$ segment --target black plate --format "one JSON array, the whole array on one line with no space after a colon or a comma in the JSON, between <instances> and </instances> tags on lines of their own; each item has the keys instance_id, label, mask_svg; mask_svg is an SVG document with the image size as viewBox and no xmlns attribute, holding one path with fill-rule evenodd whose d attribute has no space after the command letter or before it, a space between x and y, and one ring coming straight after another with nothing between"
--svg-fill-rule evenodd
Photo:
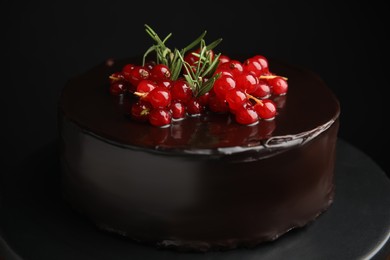
<instances>
[{"instance_id":1,"label":"black plate","mask_svg":"<svg viewBox=\"0 0 390 260\"><path fill-rule=\"evenodd\" d=\"M135 243L126 239L97 230L94 225L73 211L61 198L57 145L53 143L36 152L29 160L19 166L17 171L3 175L6 184L0 206L0 225L1 229L0 248L10 259L18 259L18 255L24 259L91 259L95 260L106 259L238 259L332 259L383 258L389 253L390 219L390 182L382 170L367 156L346 142L339 140L336 169L336 198L331 208L314 222L304 228L292 231L273 242L263 244L253 249L240 249L223 252L199 253L183 253L167 250L161 250L148 246Z\"/></svg>"}]
</instances>

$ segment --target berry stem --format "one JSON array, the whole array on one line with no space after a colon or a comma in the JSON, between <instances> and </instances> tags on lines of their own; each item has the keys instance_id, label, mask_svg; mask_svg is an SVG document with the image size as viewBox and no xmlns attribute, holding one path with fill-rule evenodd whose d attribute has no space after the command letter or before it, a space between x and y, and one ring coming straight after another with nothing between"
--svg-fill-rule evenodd
<instances>
[{"instance_id":1,"label":"berry stem","mask_svg":"<svg viewBox=\"0 0 390 260\"><path fill-rule=\"evenodd\" d=\"M246 94L247 98L250 99L254 100L256 103L262 105L260 106L264 106L263 102L259 99L247 93Z\"/></svg>"},{"instance_id":2,"label":"berry stem","mask_svg":"<svg viewBox=\"0 0 390 260\"><path fill-rule=\"evenodd\" d=\"M147 95L149 93L136 92L132 93L137 96L142 98L143 97Z\"/></svg>"},{"instance_id":3,"label":"berry stem","mask_svg":"<svg viewBox=\"0 0 390 260\"><path fill-rule=\"evenodd\" d=\"M109 79L116 81L120 80L120 78L119 77L111 76L113 75L109 76Z\"/></svg>"},{"instance_id":4,"label":"berry stem","mask_svg":"<svg viewBox=\"0 0 390 260\"><path fill-rule=\"evenodd\" d=\"M262 75L258 78L263 79L272 79L278 77L282 78L287 81L289 79L286 77L284 77L276 75Z\"/></svg>"}]
</instances>

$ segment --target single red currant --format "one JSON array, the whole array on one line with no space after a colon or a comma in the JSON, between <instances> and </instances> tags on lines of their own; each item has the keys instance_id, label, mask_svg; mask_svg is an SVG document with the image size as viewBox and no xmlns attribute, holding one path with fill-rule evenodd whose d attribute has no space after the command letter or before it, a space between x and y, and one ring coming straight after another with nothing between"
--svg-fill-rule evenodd
<instances>
[{"instance_id":1,"label":"single red currant","mask_svg":"<svg viewBox=\"0 0 390 260\"><path fill-rule=\"evenodd\" d=\"M185 118L186 112L185 107L182 103L178 101L175 101L171 103L170 107L170 111L172 115L172 118L176 120L180 120Z\"/></svg>"},{"instance_id":2,"label":"single red currant","mask_svg":"<svg viewBox=\"0 0 390 260\"><path fill-rule=\"evenodd\" d=\"M274 102L273 101L266 99L268 100L264 100L260 103L257 103L254 107L254 109L260 118L267 120L273 120L276 115L276 106Z\"/></svg>"},{"instance_id":3,"label":"single red currant","mask_svg":"<svg viewBox=\"0 0 390 260\"><path fill-rule=\"evenodd\" d=\"M137 101L139 102L134 103L131 108L131 116L134 120L141 121L147 121L149 116L149 114L152 109L152 107L150 103L142 101Z\"/></svg>"},{"instance_id":4,"label":"single red currant","mask_svg":"<svg viewBox=\"0 0 390 260\"><path fill-rule=\"evenodd\" d=\"M158 109L152 109L149 114L149 122L154 126L161 127L165 127L170 125L172 118L172 116L170 112L166 109L160 109L162 108Z\"/></svg>"},{"instance_id":5,"label":"single red currant","mask_svg":"<svg viewBox=\"0 0 390 260\"><path fill-rule=\"evenodd\" d=\"M255 124L258 123L258 116L256 112L251 108L248 108L242 107L236 110L235 117L236 121L240 124L247 125Z\"/></svg>"},{"instance_id":6,"label":"single red currant","mask_svg":"<svg viewBox=\"0 0 390 260\"><path fill-rule=\"evenodd\" d=\"M154 80L160 80L169 79L171 76L171 72L167 65L162 64L158 64L154 66L151 71L151 78Z\"/></svg>"},{"instance_id":7,"label":"single red currant","mask_svg":"<svg viewBox=\"0 0 390 260\"><path fill-rule=\"evenodd\" d=\"M256 86L259 82L258 78L253 74L246 71L237 76L236 78L237 84L237 89L239 89L244 92L248 93L252 93L256 88Z\"/></svg>"},{"instance_id":8,"label":"single red currant","mask_svg":"<svg viewBox=\"0 0 390 260\"><path fill-rule=\"evenodd\" d=\"M262 99L268 98L271 94L271 90L269 85L267 81L266 80L262 80L260 79L258 84L255 87L255 89L251 94L256 97Z\"/></svg>"},{"instance_id":9,"label":"single red currant","mask_svg":"<svg viewBox=\"0 0 390 260\"><path fill-rule=\"evenodd\" d=\"M216 80L214 84L213 89L215 94L223 99L225 98L227 92L235 88L236 86L236 81L230 76L222 76Z\"/></svg>"},{"instance_id":10,"label":"single red currant","mask_svg":"<svg viewBox=\"0 0 390 260\"><path fill-rule=\"evenodd\" d=\"M251 57L256 60L260 63L260 64L262 68L262 73L269 73L269 65L268 61L264 56L260 55L255 55L257 56Z\"/></svg>"},{"instance_id":11,"label":"single red currant","mask_svg":"<svg viewBox=\"0 0 390 260\"><path fill-rule=\"evenodd\" d=\"M164 87L156 87L148 94L147 95L147 99L151 104L154 108L164 108L170 105L171 99L171 94L169 90Z\"/></svg>"},{"instance_id":12,"label":"single red currant","mask_svg":"<svg viewBox=\"0 0 390 260\"><path fill-rule=\"evenodd\" d=\"M263 69L260 63L257 59L253 58L249 58L251 59L247 59L243 64L244 71L250 72L254 73L256 77L260 77L258 76L262 75Z\"/></svg>"},{"instance_id":13,"label":"single red currant","mask_svg":"<svg viewBox=\"0 0 390 260\"><path fill-rule=\"evenodd\" d=\"M186 81L182 80L178 80L174 82L171 89L172 99L175 100L181 101L185 103L191 99L192 97L192 91Z\"/></svg>"},{"instance_id":14,"label":"single red currant","mask_svg":"<svg viewBox=\"0 0 390 260\"><path fill-rule=\"evenodd\" d=\"M278 95L285 95L287 92L288 88L288 84L286 80L281 77L276 77L274 78L268 80L268 81L271 87L271 90L273 94Z\"/></svg>"},{"instance_id":15,"label":"single red currant","mask_svg":"<svg viewBox=\"0 0 390 260\"><path fill-rule=\"evenodd\" d=\"M130 83L134 86L137 86L140 81L144 79L148 79L150 75L150 73L148 69L144 67L140 66L135 66L133 70L131 70L127 79L128 79Z\"/></svg>"},{"instance_id":16,"label":"single red currant","mask_svg":"<svg viewBox=\"0 0 390 260\"><path fill-rule=\"evenodd\" d=\"M130 76L131 71L136 67L134 64L126 64L122 69L122 74L123 74L125 78L129 78Z\"/></svg>"},{"instance_id":17,"label":"single red currant","mask_svg":"<svg viewBox=\"0 0 390 260\"><path fill-rule=\"evenodd\" d=\"M197 116L201 114L203 112L204 108L199 102L197 99L193 98L192 98L185 104L187 105L186 108L187 113L191 116Z\"/></svg>"}]
</instances>

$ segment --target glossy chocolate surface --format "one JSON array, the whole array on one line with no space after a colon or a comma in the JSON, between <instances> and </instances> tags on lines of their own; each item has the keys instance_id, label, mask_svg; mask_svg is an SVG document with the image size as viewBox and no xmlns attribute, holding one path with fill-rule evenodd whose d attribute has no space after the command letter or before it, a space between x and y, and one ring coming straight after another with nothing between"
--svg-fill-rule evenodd
<instances>
[{"instance_id":1,"label":"glossy chocolate surface","mask_svg":"<svg viewBox=\"0 0 390 260\"><path fill-rule=\"evenodd\" d=\"M241 246L252 247L264 241L271 241L293 228L306 225L329 207L332 202L334 193L333 174L338 124L339 106L337 100L318 77L306 71L271 61L271 71L289 77L289 93L284 99L284 105L275 121L263 122L255 126L240 126L225 115L208 114L197 118L188 118L167 128L159 128L129 120L123 113L128 105L112 98L108 92L107 76L121 66L123 62L110 67L103 64L81 76L70 81L64 90L60 104L61 157L64 195L76 210L80 211L103 229L127 236L135 240L152 243L164 247L173 247L184 250L206 251L212 249L229 249Z\"/></svg>"}]
</instances>

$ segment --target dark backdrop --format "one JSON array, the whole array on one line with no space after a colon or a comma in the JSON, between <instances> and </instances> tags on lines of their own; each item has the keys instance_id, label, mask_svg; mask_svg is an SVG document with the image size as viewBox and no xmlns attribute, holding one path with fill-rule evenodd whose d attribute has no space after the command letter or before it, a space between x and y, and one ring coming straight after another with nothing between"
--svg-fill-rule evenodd
<instances>
[{"instance_id":1,"label":"dark backdrop","mask_svg":"<svg viewBox=\"0 0 390 260\"><path fill-rule=\"evenodd\" d=\"M223 2L210 2L188 1L175 4L165 1L154 3L147 1L81 1L76 4L52 1L33 1L22 3L15 1L2 1L0 6L1 40L5 46L2 50L1 116L2 146L4 165L10 168L44 145L57 137L56 106L61 90L68 79L109 58L121 58L143 53L151 42L144 32L143 24L148 23L161 34L174 33L170 45L181 47L206 29L210 32L206 39L210 41L222 36L224 40L217 50L226 53L258 53L305 67L319 74L339 98L342 107L340 136L368 154L389 174L387 150L389 143L388 129L383 123L389 118L385 111L388 98L384 92L389 87L388 58L388 46L385 8L374 3L348 5L323 1L301 4L285 1L275 1L259 2L255 7L252 1L233 1L233 6Z\"/></svg>"}]
</instances>

